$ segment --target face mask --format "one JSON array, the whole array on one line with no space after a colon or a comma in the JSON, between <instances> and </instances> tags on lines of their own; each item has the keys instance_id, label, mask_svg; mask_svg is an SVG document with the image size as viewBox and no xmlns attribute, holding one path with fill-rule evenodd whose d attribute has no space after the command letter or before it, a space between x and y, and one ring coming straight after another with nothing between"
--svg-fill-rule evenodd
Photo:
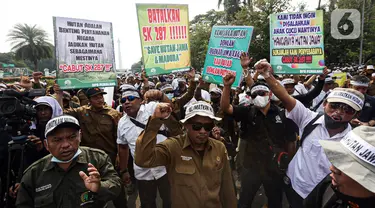
<instances>
[{"instance_id":1,"label":"face mask","mask_svg":"<svg viewBox=\"0 0 375 208\"><path fill-rule=\"evenodd\" d=\"M165 95L167 96L169 100L173 100L172 99L174 95L173 93L169 93Z\"/></svg>"},{"instance_id":2,"label":"face mask","mask_svg":"<svg viewBox=\"0 0 375 208\"><path fill-rule=\"evenodd\" d=\"M326 114L324 114L325 125L327 129L337 129L342 127L346 127L347 126L349 122L340 122L333 119L331 117Z\"/></svg>"},{"instance_id":3,"label":"face mask","mask_svg":"<svg viewBox=\"0 0 375 208\"><path fill-rule=\"evenodd\" d=\"M67 161L62 161L58 159L55 157L54 156L51 160L51 162L60 163L68 163L70 162L81 154L83 152L79 149L78 149L74 156L69 160Z\"/></svg>"},{"instance_id":4,"label":"face mask","mask_svg":"<svg viewBox=\"0 0 375 208\"><path fill-rule=\"evenodd\" d=\"M267 95L265 96L258 96L254 99L253 100L255 106L260 108L264 108L269 102L269 96Z\"/></svg>"},{"instance_id":5,"label":"face mask","mask_svg":"<svg viewBox=\"0 0 375 208\"><path fill-rule=\"evenodd\" d=\"M272 93L271 100L276 102L280 101L278 97L277 97L273 94Z\"/></svg>"}]
</instances>

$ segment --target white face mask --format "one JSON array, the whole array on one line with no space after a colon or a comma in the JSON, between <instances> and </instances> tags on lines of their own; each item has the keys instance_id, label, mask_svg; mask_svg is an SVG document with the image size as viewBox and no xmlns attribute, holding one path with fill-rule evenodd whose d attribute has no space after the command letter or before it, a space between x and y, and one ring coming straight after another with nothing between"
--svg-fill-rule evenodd
<instances>
[{"instance_id":1,"label":"white face mask","mask_svg":"<svg viewBox=\"0 0 375 208\"><path fill-rule=\"evenodd\" d=\"M264 95L266 96L258 96L254 99L253 100L255 106L261 108L263 108L268 104L270 100L268 95Z\"/></svg>"}]
</instances>

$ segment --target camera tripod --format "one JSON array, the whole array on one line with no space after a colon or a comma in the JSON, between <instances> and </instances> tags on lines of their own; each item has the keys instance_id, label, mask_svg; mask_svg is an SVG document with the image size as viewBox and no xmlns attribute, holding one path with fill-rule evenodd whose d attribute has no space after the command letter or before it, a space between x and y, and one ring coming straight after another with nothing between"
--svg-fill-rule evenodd
<instances>
[{"instance_id":1,"label":"camera tripod","mask_svg":"<svg viewBox=\"0 0 375 208\"><path fill-rule=\"evenodd\" d=\"M26 149L30 146L30 142L27 140L27 136L23 135L22 136L12 137L12 139L8 144L8 156L7 177L7 181L6 186L7 190L5 190L6 192L6 204L5 202L6 208L10 208L14 206L10 203L14 200L9 196L9 189L10 187L13 183L12 182L14 181L14 184L19 183L21 180L23 175L24 167L24 154ZM12 156L14 157L13 158L17 156L17 152L20 152L19 159L20 157L20 161L17 173L12 174L12 167L13 169L12 162ZM11 180L11 178L14 174L15 180Z\"/></svg>"}]
</instances>

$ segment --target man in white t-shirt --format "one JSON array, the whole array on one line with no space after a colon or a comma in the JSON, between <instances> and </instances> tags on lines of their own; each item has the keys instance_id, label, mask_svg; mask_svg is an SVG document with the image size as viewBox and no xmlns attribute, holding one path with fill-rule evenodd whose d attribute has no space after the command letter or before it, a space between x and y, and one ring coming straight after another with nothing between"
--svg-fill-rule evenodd
<instances>
[{"instance_id":1,"label":"man in white t-shirt","mask_svg":"<svg viewBox=\"0 0 375 208\"><path fill-rule=\"evenodd\" d=\"M128 88L122 94L121 102L123 107L124 115L120 120L118 124L117 136L117 140L119 155L120 176L124 184L130 184L131 182L127 167L128 163L129 149L133 158L134 158L135 147L137 138L144 129L150 116L154 113L157 103L155 102L150 102L146 104L142 104L142 95L134 88ZM151 168L142 168L134 164L134 173L137 183L142 208L143 207L156 207L155 202L156 204L157 189L163 201L163 207L171 207L170 194L170 188L166 170L164 166L162 166ZM165 129L163 126L160 132L157 136L157 143L164 141L167 138ZM163 94L162 94L164 102L168 102L169 99Z\"/></svg>"},{"instance_id":2,"label":"man in white t-shirt","mask_svg":"<svg viewBox=\"0 0 375 208\"><path fill-rule=\"evenodd\" d=\"M308 109L301 103L289 95L286 91L276 80L272 74L272 66L264 59L254 65L258 72L264 76L267 83L270 87L272 91L283 103L287 112L287 117L295 122L298 126L300 130L300 135L302 135L304 130L313 119L318 118L313 124L315 127L310 134L303 138L301 146L293 158L288 167L287 173L284 181L286 185L285 190L289 203L292 208L298 208L303 207L303 199L313 190L316 185L330 173L329 167L331 165L325 154L318 140L339 141L352 129L348 122L358 115L362 108L364 103L364 94L352 89L336 88L331 92L323 103L324 115L320 115Z\"/></svg>"}]
</instances>

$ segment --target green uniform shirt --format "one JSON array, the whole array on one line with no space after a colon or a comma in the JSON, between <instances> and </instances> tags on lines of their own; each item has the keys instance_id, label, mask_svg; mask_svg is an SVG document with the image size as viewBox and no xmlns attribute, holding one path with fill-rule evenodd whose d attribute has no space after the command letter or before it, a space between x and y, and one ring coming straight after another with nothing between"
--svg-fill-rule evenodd
<instances>
[{"instance_id":1,"label":"green uniform shirt","mask_svg":"<svg viewBox=\"0 0 375 208\"><path fill-rule=\"evenodd\" d=\"M17 197L16 206L19 208L31 207L62 208L87 207L104 207L107 201L115 199L121 191L121 181L116 172L107 154L100 150L84 147L80 147L82 152L72 163L67 171L62 170L56 163L51 162L52 155L50 154L31 165L25 172L21 182ZM85 186L83 181L79 174L80 170L84 172L88 175L87 169L89 163L93 164L99 171L101 179L101 188L94 198L94 200L87 200L88 190ZM88 203L84 206L80 205L88 201L92 203Z\"/></svg>"}]
</instances>

